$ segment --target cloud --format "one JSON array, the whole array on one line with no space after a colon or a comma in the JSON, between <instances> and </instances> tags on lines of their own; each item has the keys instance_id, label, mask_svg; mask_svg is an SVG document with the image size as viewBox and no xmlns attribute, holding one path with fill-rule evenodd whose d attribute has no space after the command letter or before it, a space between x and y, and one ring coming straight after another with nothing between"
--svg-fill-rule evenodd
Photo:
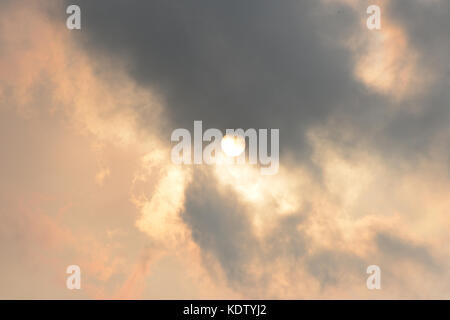
<instances>
[{"instance_id":1,"label":"cloud","mask_svg":"<svg viewBox=\"0 0 450 320\"><path fill-rule=\"evenodd\" d=\"M0 232L2 252L15 252L11 259L2 254L1 297L28 297L30 282L35 286L31 297L73 297L64 287L64 270L68 264L79 264L83 271L84 298L123 298L158 297L159 276L169 281L168 297L321 298L444 298L448 296L448 275L443 271L450 264L448 248L449 172L448 86L446 16L450 9L444 1L379 2L383 8L383 30L371 34L365 27L365 3L360 1L260 1L130 2L76 1L82 7L82 31L66 30L64 5L57 2L2 1L0 33L0 94L2 165ZM202 120L208 128L280 128L281 158L279 174L265 177L252 165L178 166L170 163L170 132L177 127L191 128L194 120ZM366 266L378 263L383 272L382 292L374 293L365 289Z\"/></svg>"},{"instance_id":2,"label":"cloud","mask_svg":"<svg viewBox=\"0 0 450 320\"><path fill-rule=\"evenodd\" d=\"M7 297L71 297L65 286L64 273L68 264L79 264L82 270L84 291L75 297L108 298L116 291L135 297L142 289L131 286L127 280L121 285L122 278L133 272L136 256L145 244L145 237L134 227L141 208L132 204L137 196L133 192L138 192L134 183L135 176L145 172L171 171L167 156L149 165L139 159L157 159L168 147L164 147L159 135L159 125L163 120L161 103L155 93L143 89L126 75L121 65L105 57L99 62L82 52L66 28L53 18L61 8L57 2L36 2L17 1L2 4L2 27L0 34L2 49L0 80L3 89L0 110L2 114L2 153L4 161L1 169L5 178L0 188L4 199L2 214L3 225L2 236L9 245L18 249L16 256L3 267L4 275L17 279L21 277L13 267L25 260L22 273L29 273L35 258L39 263L38 273L45 275L51 285L47 286L35 278L7 285L1 295ZM38 203L39 212L20 211L9 198L24 202L35 194L43 194L48 200ZM135 108L155 118L155 124L144 132L138 126ZM153 175L147 182L158 185L159 175ZM28 288L31 283L35 288L30 295Z\"/></svg>"}]
</instances>

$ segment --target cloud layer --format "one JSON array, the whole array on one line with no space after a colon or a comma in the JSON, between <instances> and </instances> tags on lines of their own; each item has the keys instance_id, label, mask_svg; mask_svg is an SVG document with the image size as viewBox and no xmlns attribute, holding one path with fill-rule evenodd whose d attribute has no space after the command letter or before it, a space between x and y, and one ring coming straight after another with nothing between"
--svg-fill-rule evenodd
<instances>
[{"instance_id":1,"label":"cloud layer","mask_svg":"<svg viewBox=\"0 0 450 320\"><path fill-rule=\"evenodd\" d=\"M365 28L366 1L220 1L75 1L82 8L82 30L70 31L65 28L65 3L54 1L4 1L0 6L0 96L2 161L0 247L0 298L448 298L450 253L447 248L450 201L449 160L450 153L448 40L450 5L447 1L374 1L382 7L382 29L373 33ZM261 176L258 169L252 165L178 166L170 162L170 132L179 127L191 129L194 120L201 120L207 128L280 128L280 172L274 176ZM71 292L65 288L65 268L78 263L83 271L82 292ZM366 267L375 263L382 269L382 291L366 290Z\"/></svg>"}]
</instances>

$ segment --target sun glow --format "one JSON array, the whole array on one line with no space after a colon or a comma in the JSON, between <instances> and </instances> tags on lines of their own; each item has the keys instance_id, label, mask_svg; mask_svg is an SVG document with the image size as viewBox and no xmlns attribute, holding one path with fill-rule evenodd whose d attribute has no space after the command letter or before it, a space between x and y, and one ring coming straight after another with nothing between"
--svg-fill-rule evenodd
<instances>
[{"instance_id":1,"label":"sun glow","mask_svg":"<svg viewBox=\"0 0 450 320\"><path fill-rule=\"evenodd\" d=\"M242 154L242 153L245 149L245 139L242 137L238 135L225 135L222 140L221 142L221 146L223 151L227 156L232 157L236 157Z\"/></svg>"}]
</instances>

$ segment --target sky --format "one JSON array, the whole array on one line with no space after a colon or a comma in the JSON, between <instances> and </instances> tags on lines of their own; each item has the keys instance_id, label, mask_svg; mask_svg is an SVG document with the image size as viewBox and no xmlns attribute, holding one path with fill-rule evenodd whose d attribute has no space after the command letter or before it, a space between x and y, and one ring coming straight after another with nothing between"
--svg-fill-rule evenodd
<instances>
[{"instance_id":1,"label":"sky","mask_svg":"<svg viewBox=\"0 0 450 320\"><path fill-rule=\"evenodd\" d=\"M450 299L450 170L450 63L450 2L446 0L246 0L139 1L135 0L1 0L0 11L0 299ZM192 131L194 120L201 120L204 128L279 129L279 171L273 175L261 175L258 165L176 164L171 160L171 133L180 127ZM68 30L66 8L73 3L81 8L81 30ZM74 264L81 268L81 290L66 288L67 267ZM369 30L366 25L368 5L381 7L381 30ZM381 270L381 290L368 290L366 268L376 264Z\"/></svg>"}]
</instances>

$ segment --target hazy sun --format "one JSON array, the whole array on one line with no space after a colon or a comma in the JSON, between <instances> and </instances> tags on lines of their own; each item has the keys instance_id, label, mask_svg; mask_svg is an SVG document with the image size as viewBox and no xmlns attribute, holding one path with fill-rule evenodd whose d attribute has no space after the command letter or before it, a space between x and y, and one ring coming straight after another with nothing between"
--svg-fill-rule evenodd
<instances>
[{"instance_id":1,"label":"hazy sun","mask_svg":"<svg viewBox=\"0 0 450 320\"><path fill-rule=\"evenodd\" d=\"M222 140L221 142L221 146L223 151L227 156L232 157L236 157L240 155L245 149L245 139L242 137L238 135L225 135Z\"/></svg>"}]
</instances>

